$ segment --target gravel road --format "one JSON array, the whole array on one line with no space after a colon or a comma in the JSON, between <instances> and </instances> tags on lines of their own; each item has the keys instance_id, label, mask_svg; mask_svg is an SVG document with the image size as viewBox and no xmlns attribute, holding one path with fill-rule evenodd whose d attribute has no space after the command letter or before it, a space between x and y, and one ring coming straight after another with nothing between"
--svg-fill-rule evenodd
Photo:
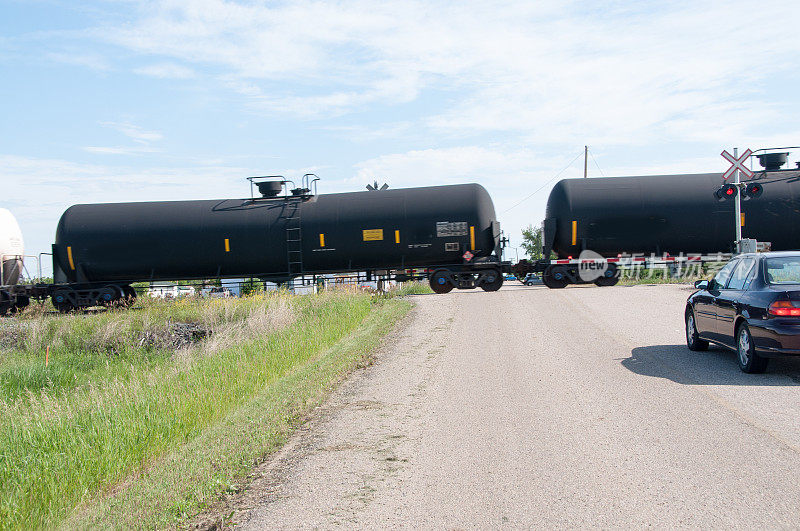
<instances>
[{"instance_id":1,"label":"gravel road","mask_svg":"<svg viewBox=\"0 0 800 531\"><path fill-rule=\"evenodd\" d=\"M800 361L774 362L765 375L745 375L738 370L733 353L719 350L693 354L684 347L682 313L689 290L686 286L576 287L560 290L512 285L494 293L471 291L414 297L416 308L378 354L374 365L350 378L272 460L260 468L252 487L239 500L232 521L246 529L318 527L567 527L674 526L786 528L800 526Z\"/></svg>"}]
</instances>

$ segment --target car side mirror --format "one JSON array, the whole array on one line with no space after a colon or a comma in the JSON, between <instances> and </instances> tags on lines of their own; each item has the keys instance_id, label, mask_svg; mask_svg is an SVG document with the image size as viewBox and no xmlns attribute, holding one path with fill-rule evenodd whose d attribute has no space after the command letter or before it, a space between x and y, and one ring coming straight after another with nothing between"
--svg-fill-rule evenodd
<instances>
[{"instance_id":1,"label":"car side mirror","mask_svg":"<svg viewBox=\"0 0 800 531\"><path fill-rule=\"evenodd\" d=\"M707 280L699 280L694 283L694 287L697 289L702 290L707 290L709 287L709 281Z\"/></svg>"}]
</instances>

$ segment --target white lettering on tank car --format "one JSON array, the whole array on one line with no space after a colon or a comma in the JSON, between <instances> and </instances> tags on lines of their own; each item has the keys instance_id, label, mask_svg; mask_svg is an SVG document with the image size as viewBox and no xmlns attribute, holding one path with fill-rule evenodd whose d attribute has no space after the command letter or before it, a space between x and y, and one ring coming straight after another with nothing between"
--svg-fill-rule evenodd
<instances>
[{"instance_id":1,"label":"white lettering on tank car","mask_svg":"<svg viewBox=\"0 0 800 531\"><path fill-rule=\"evenodd\" d=\"M436 222L436 229L437 237L443 237L466 236L468 233L468 222L452 222L444 221L442 222Z\"/></svg>"}]
</instances>

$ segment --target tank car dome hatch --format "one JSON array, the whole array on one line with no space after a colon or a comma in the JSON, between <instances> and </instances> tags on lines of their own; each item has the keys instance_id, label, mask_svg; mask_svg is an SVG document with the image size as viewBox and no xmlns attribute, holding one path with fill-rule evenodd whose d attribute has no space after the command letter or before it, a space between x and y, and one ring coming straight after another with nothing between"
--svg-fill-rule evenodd
<instances>
[{"instance_id":1,"label":"tank car dome hatch","mask_svg":"<svg viewBox=\"0 0 800 531\"><path fill-rule=\"evenodd\" d=\"M4 208L0 208L0 285L15 285L18 281L23 267L24 244L20 228L15 218L11 212Z\"/></svg>"},{"instance_id":2,"label":"tank car dome hatch","mask_svg":"<svg viewBox=\"0 0 800 531\"><path fill-rule=\"evenodd\" d=\"M789 152L779 152L775 153L765 153L756 155L761 166L763 167L765 171L773 171L780 170L787 162Z\"/></svg>"},{"instance_id":3,"label":"tank car dome hatch","mask_svg":"<svg viewBox=\"0 0 800 531\"><path fill-rule=\"evenodd\" d=\"M276 197L282 192L284 181L263 181L255 183L258 189L260 194L265 198Z\"/></svg>"}]
</instances>

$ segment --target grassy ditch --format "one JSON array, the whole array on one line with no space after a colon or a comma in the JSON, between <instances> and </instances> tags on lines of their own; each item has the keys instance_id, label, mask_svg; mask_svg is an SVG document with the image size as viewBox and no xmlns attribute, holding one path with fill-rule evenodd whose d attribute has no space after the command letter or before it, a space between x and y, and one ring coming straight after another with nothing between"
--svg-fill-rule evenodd
<instances>
[{"instance_id":1,"label":"grassy ditch","mask_svg":"<svg viewBox=\"0 0 800 531\"><path fill-rule=\"evenodd\" d=\"M85 315L39 315L34 311L0 326L0 470L0 528L72 526L164 527L197 513L207 503L231 488L253 464L282 441L296 417L323 397L330 384L360 362L411 304L398 298L377 299L367 294L335 291L313 296L294 297L283 294L223 300L146 301L141 309ZM47 346L50 350L48 366L44 367Z\"/></svg>"}]
</instances>

